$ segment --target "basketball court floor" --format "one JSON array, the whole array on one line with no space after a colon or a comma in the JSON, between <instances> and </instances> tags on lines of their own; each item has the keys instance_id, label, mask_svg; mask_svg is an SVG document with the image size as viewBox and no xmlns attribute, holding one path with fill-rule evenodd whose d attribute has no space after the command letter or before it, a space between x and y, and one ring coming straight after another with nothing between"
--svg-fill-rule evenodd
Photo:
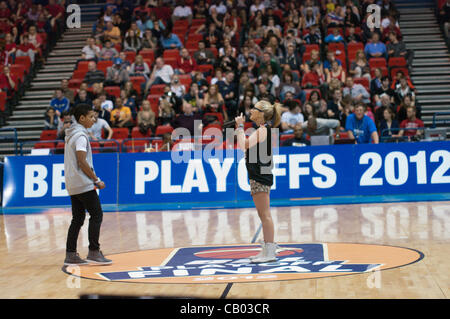
<instances>
[{"instance_id":1,"label":"basketball court floor","mask_svg":"<svg viewBox=\"0 0 450 319\"><path fill-rule=\"evenodd\" d=\"M258 241L262 239L261 226L254 208L239 209L105 212L100 240L103 253L115 263L110 266L63 267L67 231L71 218L70 209L48 209L40 213L0 215L0 298L76 298L88 294L131 296L163 296L216 298L450 298L450 201L406 202L367 204L279 207L271 208L275 226L275 237L280 246L278 262L255 266L248 263L248 257L257 253ZM83 259L88 251L87 217L79 238L78 250Z\"/></svg>"}]
</instances>

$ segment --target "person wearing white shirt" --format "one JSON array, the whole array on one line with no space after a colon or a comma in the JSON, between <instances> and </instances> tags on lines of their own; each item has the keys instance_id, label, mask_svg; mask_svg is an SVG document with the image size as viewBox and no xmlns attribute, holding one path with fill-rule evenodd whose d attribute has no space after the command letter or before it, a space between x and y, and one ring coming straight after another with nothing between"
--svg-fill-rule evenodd
<instances>
[{"instance_id":1,"label":"person wearing white shirt","mask_svg":"<svg viewBox=\"0 0 450 319\"><path fill-rule=\"evenodd\" d=\"M250 11L251 15L257 14L255 13L258 11L262 11L263 15L265 10L265 5L259 0L255 0L255 3L250 7Z\"/></svg>"},{"instance_id":2,"label":"person wearing white shirt","mask_svg":"<svg viewBox=\"0 0 450 319\"><path fill-rule=\"evenodd\" d=\"M107 122L103 119L99 117L99 111L94 109L95 113L95 121L93 125L89 128L87 128L88 133L91 140L101 140L102 138L102 131L104 128L107 133L107 135L106 139L109 139L108 140L112 138L113 132L111 128Z\"/></svg>"},{"instance_id":3,"label":"person wearing white shirt","mask_svg":"<svg viewBox=\"0 0 450 319\"><path fill-rule=\"evenodd\" d=\"M152 85L161 84L171 84L172 78L174 74L174 70L173 70L172 66L165 64L163 58L159 57L155 60L155 65L150 76L150 78L147 82L145 86L145 92L146 92L150 89Z\"/></svg>"},{"instance_id":4,"label":"person wearing white shirt","mask_svg":"<svg viewBox=\"0 0 450 319\"><path fill-rule=\"evenodd\" d=\"M110 112L111 112L114 107L114 103L113 105L112 101L106 99L106 93L103 92L99 97L99 98L101 102L101 108L105 109Z\"/></svg>"},{"instance_id":5,"label":"person wearing white shirt","mask_svg":"<svg viewBox=\"0 0 450 319\"><path fill-rule=\"evenodd\" d=\"M177 20L182 19L186 19L190 22L188 23L191 24L193 14L192 11L191 7L190 7L186 5L184 0L179 0L177 5L174 10L172 16L172 21L174 22Z\"/></svg>"},{"instance_id":6,"label":"person wearing white shirt","mask_svg":"<svg viewBox=\"0 0 450 319\"><path fill-rule=\"evenodd\" d=\"M283 133L291 134L298 123L300 123L300 124L304 122L304 117L302 113L301 114L301 109L300 105L296 102L294 101L290 101L288 107L289 107L289 111L283 113L281 117L281 126Z\"/></svg>"},{"instance_id":7,"label":"person wearing white shirt","mask_svg":"<svg viewBox=\"0 0 450 319\"><path fill-rule=\"evenodd\" d=\"M214 1L213 1L211 6L209 8L209 13L211 14L213 8L216 10L217 14L221 15L225 15L227 11L227 7L223 4L222 0L216 0Z\"/></svg>"}]
</instances>

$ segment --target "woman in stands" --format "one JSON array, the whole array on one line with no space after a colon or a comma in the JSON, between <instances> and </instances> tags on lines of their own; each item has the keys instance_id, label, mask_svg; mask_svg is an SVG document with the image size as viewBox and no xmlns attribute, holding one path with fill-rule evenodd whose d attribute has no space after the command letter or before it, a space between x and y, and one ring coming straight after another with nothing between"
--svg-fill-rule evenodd
<instances>
[{"instance_id":1,"label":"woman in stands","mask_svg":"<svg viewBox=\"0 0 450 319\"><path fill-rule=\"evenodd\" d=\"M278 246L274 241L274 226L270 211L270 189L273 184L273 177L272 170L273 166L272 155L272 128L279 126L281 117L280 104L276 103L273 105L264 99L255 104L251 111L250 120L254 122L258 128L247 138L244 131L245 116L242 114L235 118L236 126L237 141L240 149L245 152L245 160L249 178L251 195L255 204L262 226L264 240L261 252L257 255L250 258L252 262L258 263L275 261Z\"/></svg>"}]
</instances>

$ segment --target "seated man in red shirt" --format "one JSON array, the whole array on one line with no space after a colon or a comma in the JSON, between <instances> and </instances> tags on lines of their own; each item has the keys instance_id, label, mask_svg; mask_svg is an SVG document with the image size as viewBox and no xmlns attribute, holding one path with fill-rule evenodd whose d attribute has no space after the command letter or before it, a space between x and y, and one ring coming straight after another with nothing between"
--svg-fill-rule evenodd
<instances>
[{"instance_id":1,"label":"seated man in red shirt","mask_svg":"<svg viewBox=\"0 0 450 319\"><path fill-rule=\"evenodd\" d=\"M424 124L422 120L416 118L416 108L413 106L408 106L407 109L407 119L403 120L400 124L400 127L399 136L404 136L408 137L408 141L409 140L423 136L424 131L416 128L423 128Z\"/></svg>"},{"instance_id":2,"label":"seated man in red shirt","mask_svg":"<svg viewBox=\"0 0 450 319\"><path fill-rule=\"evenodd\" d=\"M15 88L16 84L16 80L15 76L10 73L10 70L8 66L4 66L3 71L4 72L0 72L0 92L6 92L9 98L12 94Z\"/></svg>"},{"instance_id":3,"label":"seated man in red shirt","mask_svg":"<svg viewBox=\"0 0 450 319\"><path fill-rule=\"evenodd\" d=\"M24 36L22 41L24 41L17 47L16 56L16 57L23 56L29 56L32 64L35 60L35 55L38 54L38 50L36 48L33 44L29 42L29 38L26 36Z\"/></svg>"},{"instance_id":4,"label":"seated man in red shirt","mask_svg":"<svg viewBox=\"0 0 450 319\"><path fill-rule=\"evenodd\" d=\"M196 60L192 57L190 56L189 52L186 48L182 48L180 56L177 61L177 65L176 72L177 70L179 74L189 74L192 76L194 76L196 72L197 66Z\"/></svg>"},{"instance_id":5,"label":"seated man in red shirt","mask_svg":"<svg viewBox=\"0 0 450 319\"><path fill-rule=\"evenodd\" d=\"M319 88L321 92L322 96L327 96L327 85L325 81L325 77L321 70L320 66L317 62L312 62L310 65L310 71L306 72L303 77L302 82L302 88L305 89Z\"/></svg>"}]
</instances>

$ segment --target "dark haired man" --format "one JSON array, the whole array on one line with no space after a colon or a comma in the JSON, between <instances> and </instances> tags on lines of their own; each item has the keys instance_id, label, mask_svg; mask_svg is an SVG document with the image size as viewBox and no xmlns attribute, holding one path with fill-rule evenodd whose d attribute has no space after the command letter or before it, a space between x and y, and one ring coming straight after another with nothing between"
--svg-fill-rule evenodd
<instances>
[{"instance_id":1,"label":"dark haired man","mask_svg":"<svg viewBox=\"0 0 450 319\"><path fill-rule=\"evenodd\" d=\"M95 114L91 106L84 104L79 104L74 108L73 112L76 122L71 125L66 131L64 158L64 167L66 188L70 196L72 205L72 220L68 232L66 246L66 257L64 261L64 266L75 265L82 265L90 262L100 265L110 265L112 261L105 258L100 250L99 239L103 213L98 194L95 189L95 185L99 190L105 188L105 183L98 178L94 170L93 165L92 151L89 141L89 135L87 129L91 127L95 121ZM77 242L78 236L86 215L86 209L90 215L88 232L89 244L89 252L86 260L82 259L77 252Z\"/></svg>"}]
</instances>

